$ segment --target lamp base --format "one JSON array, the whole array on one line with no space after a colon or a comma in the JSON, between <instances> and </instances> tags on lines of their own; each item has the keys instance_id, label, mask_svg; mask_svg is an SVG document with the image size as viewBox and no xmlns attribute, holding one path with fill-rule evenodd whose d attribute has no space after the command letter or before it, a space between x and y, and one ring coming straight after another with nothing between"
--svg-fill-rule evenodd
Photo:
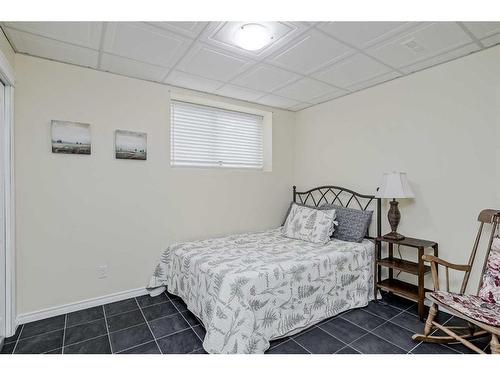
<instances>
[{"instance_id":1,"label":"lamp base","mask_svg":"<svg viewBox=\"0 0 500 375\"><path fill-rule=\"evenodd\" d=\"M383 236L384 239L394 240L396 241L400 241L405 239L405 236L402 235L396 232L391 232L384 235Z\"/></svg>"},{"instance_id":2,"label":"lamp base","mask_svg":"<svg viewBox=\"0 0 500 375\"><path fill-rule=\"evenodd\" d=\"M402 240L406 237L396 232L399 224L401 216L400 212L398 208L398 203L394 198L390 203L390 208L388 212L388 219L391 228L391 232L383 236L383 238L398 241Z\"/></svg>"}]
</instances>

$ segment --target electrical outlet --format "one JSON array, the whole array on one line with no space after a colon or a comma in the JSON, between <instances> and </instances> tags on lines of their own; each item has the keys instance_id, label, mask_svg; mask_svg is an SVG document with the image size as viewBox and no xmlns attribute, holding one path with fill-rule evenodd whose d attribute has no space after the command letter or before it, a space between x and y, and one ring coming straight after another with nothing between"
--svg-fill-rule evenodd
<instances>
[{"instance_id":1,"label":"electrical outlet","mask_svg":"<svg viewBox=\"0 0 500 375\"><path fill-rule=\"evenodd\" d=\"M98 279L102 279L107 278L107 274L108 266L106 265L102 265L97 267L97 275Z\"/></svg>"}]
</instances>

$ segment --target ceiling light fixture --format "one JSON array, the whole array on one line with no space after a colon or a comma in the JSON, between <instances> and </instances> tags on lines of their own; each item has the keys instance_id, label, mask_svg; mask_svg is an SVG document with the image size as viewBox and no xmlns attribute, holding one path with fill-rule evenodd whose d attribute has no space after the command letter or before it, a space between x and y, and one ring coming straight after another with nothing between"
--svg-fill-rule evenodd
<instances>
[{"instance_id":1,"label":"ceiling light fixture","mask_svg":"<svg viewBox=\"0 0 500 375\"><path fill-rule=\"evenodd\" d=\"M259 50L270 43L273 38L266 27L260 24L252 23L240 26L236 31L235 36L235 40L236 44L242 48L247 50L254 51Z\"/></svg>"}]
</instances>

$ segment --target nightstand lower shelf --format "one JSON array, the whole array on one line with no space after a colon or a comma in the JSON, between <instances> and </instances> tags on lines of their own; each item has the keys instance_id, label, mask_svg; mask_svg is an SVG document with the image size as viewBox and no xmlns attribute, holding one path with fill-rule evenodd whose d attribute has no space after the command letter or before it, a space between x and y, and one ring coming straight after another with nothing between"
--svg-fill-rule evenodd
<instances>
[{"instance_id":1,"label":"nightstand lower shelf","mask_svg":"<svg viewBox=\"0 0 500 375\"><path fill-rule=\"evenodd\" d=\"M396 279L387 279L377 283L377 288L400 296L414 301L419 302L418 286ZM424 289L424 293L432 291L428 289Z\"/></svg>"},{"instance_id":2,"label":"nightstand lower shelf","mask_svg":"<svg viewBox=\"0 0 500 375\"><path fill-rule=\"evenodd\" d=\"M377 264L386 267L415 275L419 275L419 263L402 259L394 258L387 257L377 261ZM431 272L431 267L427 265L424 265L424 274Z\"/></svg>"}]
</instances>

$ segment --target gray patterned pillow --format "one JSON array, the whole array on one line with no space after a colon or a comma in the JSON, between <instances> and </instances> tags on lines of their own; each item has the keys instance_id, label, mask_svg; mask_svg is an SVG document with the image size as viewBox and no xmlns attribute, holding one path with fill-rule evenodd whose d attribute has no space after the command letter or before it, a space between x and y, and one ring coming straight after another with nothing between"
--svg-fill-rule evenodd
<instances>
[{"instance_id":1,"label":"gray patterned pillow","mask_svg":"<svg viewBox=\"0 0 500 375\"><path fill-rule=\"evenodd\" d=\"M321 210L327 210L336 209L336 221L338 222L338 226L336 227L332 237L340 240L352 242L361 242L367 234L372 217L373 211L366 211L330 204L325 204L320 207Z\"/></svg>"}]
</instances>

